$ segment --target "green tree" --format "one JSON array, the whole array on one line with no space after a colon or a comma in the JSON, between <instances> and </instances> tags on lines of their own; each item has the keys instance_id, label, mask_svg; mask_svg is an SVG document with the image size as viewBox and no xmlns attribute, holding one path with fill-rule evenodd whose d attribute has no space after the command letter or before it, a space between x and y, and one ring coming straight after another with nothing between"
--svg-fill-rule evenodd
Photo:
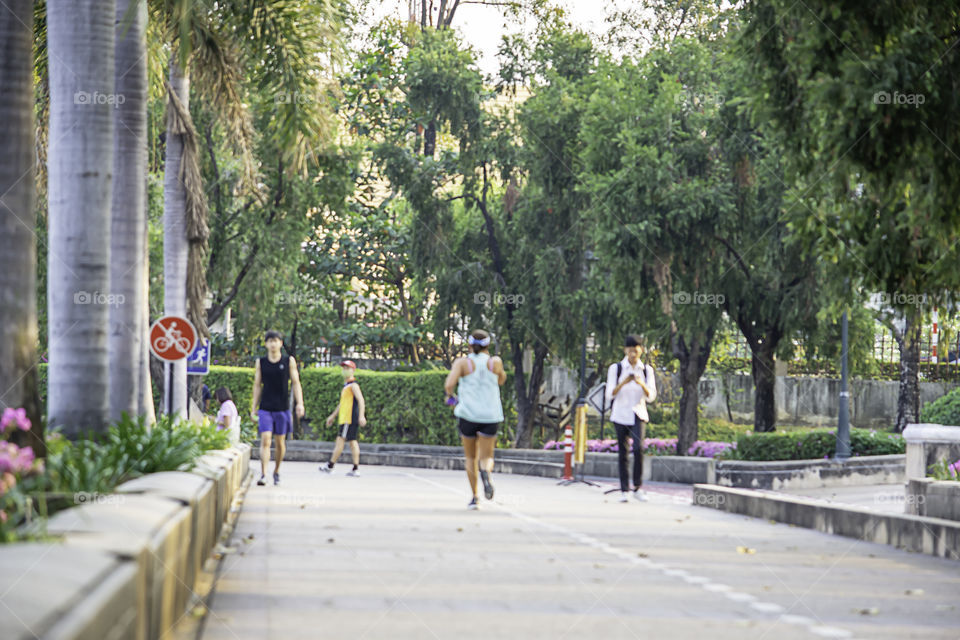
<instances>
[{"instance_id":1,"label":"green tree","mask_svg":"<svg viewBox=\"0 0 960 640\"><path fill-rule=\"evenodd\" d=\"M48 424L61 427L71 437L88 430L102 430L107 426L109 381L107 351L108 306L103 299L110 290L109 271L111 170L113 166L113 143L115 4L112 0L90 0L80 3L51 2L47 7L50 102L49 168L48 325L50 364L48 383Z\"/></svg>"},{"instance_id":2,"label":"green tree","mask_svg":"<svg viewBox=\"0 0 960 640\"><path fill-rule=\"evenodd\" d=\"M776 422L774 358L780 351L792 356L792 337L815 324L819 303L828 296L821 284L822 273L817 256L791 232L787 222L787 193L792 187L781 160L784 151L775 134L753 124L750 111L740 100L748 90L747 76L739 71L741 61L725 55L723 64L728 70L722 88L725 105L720 114L723 131L722 151L734 198L729 217L713 235L723 248L721 254L726 265L722 276L725 310L735 322L751 349L751 371L754 384L754 430L760 432L774 430Z\"/></svg>"},{"instance_id":3,"label":"green tree","mask_svg":"<svg viewBox=\"0 0 960 640\"><path fill-rule=\"evenodd\" d=\"M32 425L29 438L18 438L18 445L31 445L38 456L45 454L36 371L38 337L36 291L37 272L36 197L34 178L34 161L33 51L33 2L16 0L0 8L0 39L4 44L4 57L0 65L0 139L4 140L5 152L0 159L0 293L0 389L0 411L8 407L25 409Z\"/></svg>"},{"instance_id":4,"label":"green tree","mask_svg":"<svg viewBox=\"0 0 960 640\"><path fill-rule=\"evenodd\" d=\"M789 221L823 262L837 265L840 280L850 282L845 297L852 300L860 282L867 291L884 291L902 312L901 389L898 406L897 430L918 419L918 340L923 308L908 302L960 288L960 273L953 266L960 222L954 211L960 195L960 166L956 155L960 145L960 94L955 87L960 51L955 43L960 27L960 12L954 4L929 1L907 5L891 0L866 5L853 2L802 4L776 0L769 2L748 2L744 10L747 27L741 42L746 59L751 63L755 89L750 95L758 117L774 125L784 140L791 170L798 174L797 212Z\"/></svg>"},{"instance_id":5,"label":"green tree","mask_svg":"<svg viewBox=\"0 0 960 640\"><path fill-rule=\"evenodd\" d=\"M720 153L723 129L718 119L718 101L703 99L695 110L684 107L684 87L695 87L705 97L720 95L711 47L695 39L681 38L671 42L669 48L656 48L638 62L608 63L598 75L602 78L590 101L584 121L583 182L598 214L593 233L601 260L610 267L611 282L623 307L651 318L651 325L660 324L659 337L679 364L681 387L678 451L686 451L696 439L698 427L698 384L707 364L722 305L720 248L714 237L733 207L730 186Z\"/></svg>"}]
</instances>

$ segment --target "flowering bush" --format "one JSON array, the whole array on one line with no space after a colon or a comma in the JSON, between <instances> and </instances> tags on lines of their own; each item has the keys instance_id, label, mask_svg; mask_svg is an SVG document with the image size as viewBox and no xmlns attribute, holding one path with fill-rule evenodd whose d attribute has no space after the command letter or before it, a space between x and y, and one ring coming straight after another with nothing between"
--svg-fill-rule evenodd
<instances>
[{"instance_id":1,"label":"flowering bush","mask_svg":"<svg viewBox=\"0 0 960 640\"><path fill-rule=\"evenodd\" d=\"M29 431L32 425L23 408L14 409L7 407L0 418L0 469L0 542L10 535L10 530L16 523L11 521L10 515L15 511L23 498L19 491L24 477L42 472L43 462L35 460L35 455L32 447L19 447L7 439L18 430Z\"/></svg>"},{"instance_id":2,"label":"flowering bush","mask_svg":"<svg viewBox=\"0 0 960 640\"><path fill-rule=\"evenodd\" d=\"M709 441L697 441L687 450L687 455L702 457L716 457L736 448L736 443ZM677 438L645 438L643 442L643 454L666 456L677 455ZM589 439L586 448L587 452L614 453L619 451L617 439ZM563 442L550 440L544 446L544 450L563 450L564 446ZM632 446L632 439L628 439L628 446Z\"/></svg>"},{"instance_id":3,"label":"flowering bush","mask_svg":"<svg viewBox=\"0 0 960 640\"><path fill-rule=\"evenodd\" d=\"M937 480L946 481L960 481L960 459L949 465L947 460L942 460L932 466L930 472L930 476Z\"/></svg>"}]
</instances>

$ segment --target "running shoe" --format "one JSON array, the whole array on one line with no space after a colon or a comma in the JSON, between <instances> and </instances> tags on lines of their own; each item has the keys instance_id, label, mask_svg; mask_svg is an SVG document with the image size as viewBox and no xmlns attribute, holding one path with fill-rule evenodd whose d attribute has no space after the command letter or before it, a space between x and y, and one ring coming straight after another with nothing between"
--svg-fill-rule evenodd
<instances>
[{"instance_id":1,"label":"running shoe","mask_svg":"<svg viewBox=\"0 0 960 640\"><path fill-rule=\"evenodd\" d=\"M273 475L274 485L279 485L280 483L280 478L279 473L275 472Z\"/></svg>"},{"instance_id":2,"label":"running shoe","mask_svg":"<svg viewBox=\"0 0 960 640\"><path fill-rule=\"evenodd\" d=\"M320 465L319 469L320 471L328 474L332 474L334 470L333 469L333 468L328 465L324 464L325 465Z\"/></svg>"},{"instance_id":3,"label":"running shoe","mask_svg":"<svg viewBox=\"0 0 960 640\"><path fill-rule=\"evenodd\" d=\"M490 481L489 476L489 472L482 470L480 473L481 478L484 488L484 494L487 500L492 500L494 496L494 488Z\"/></svg>"},{"instance_id":4,"label":"running shoe","mask_svg":"<svg viewBox=\"0 0 960 640\"><path fill-rule=\"evenodd\" d=\"M264 474L261 474L260 478L259 479L256 484L259 486L263 486L266 485L266 479Z\"/></svg>"},{"instance_id":5,"label":"running shoe","mask_svg":"<svg viewBox=\"0 0 960 640\"><path fill-rule=\"evenodd\" d=\"M642 489L636 489L633 494L634 499L640 502L647 502L648 499L645 493Z\"/></svg>"},{"instance_id":6,"label":"running shoe","mask_svg":"<svg viewBox=\"0 0 960 640\"><path fill-rule=\"evenodd\" d=\"M475 495L473 498L467 506L468 510L477 510L478 508L478 503L477 498Z\"/></svg>"},{"instance_id":7,"label":"running shoe","mask_svg":"<svg viewBox=\"0 0 960 640\"><path fill-rule=\"evenodd\" d=\"M628 502L629 501L628 494L626 491L621 491L619 502L624 503Z\"/></svg>"},{"instance_id":8,"label":"running shoe","mask_svg":"<svg viewBox=\"0 0 960 640\"><path fill-rule=\"evenodd\" d=\"M353 469L349 471L344 475L351 477L359 477L360 475L358 469Z\"/></svg>"}]
</instances>

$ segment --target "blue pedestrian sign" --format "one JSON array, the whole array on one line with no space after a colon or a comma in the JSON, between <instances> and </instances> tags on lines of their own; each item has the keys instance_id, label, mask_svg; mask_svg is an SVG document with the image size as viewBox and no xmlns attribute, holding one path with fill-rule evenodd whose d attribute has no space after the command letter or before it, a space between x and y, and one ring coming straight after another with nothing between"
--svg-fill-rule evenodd
<instances>
[{"instance_id":1,"label":"blue pedestrian sign","mask_svg":"<svg viewBox=\"0 0 960 640\"><path fill-rule=\"evenodd\" d=\"M197 344L187 360L187 373L191 375L205 375L209 373L210 355L210 347L209 340L204 339L197 342Z\"/></svg>"}]
</instances>

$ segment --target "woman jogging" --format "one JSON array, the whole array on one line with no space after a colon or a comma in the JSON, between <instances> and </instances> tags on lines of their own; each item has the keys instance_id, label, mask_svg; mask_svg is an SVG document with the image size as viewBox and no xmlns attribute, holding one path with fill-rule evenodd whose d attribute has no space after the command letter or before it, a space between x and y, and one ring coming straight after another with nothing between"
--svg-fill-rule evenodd
<instances>
[{"instance_id":1,"label":"woman jogging","mask_svg":"<svg viewBox=\"0 0 960 640\"><path fill-rule=\"evenodd\" d=\"M499 387L507 380L501 358L489 354L490 336L485 330L474 330L468 340L473 353L455 360L444 384L448 404L455 404L454 414L457 418L465 455L466 470L472 494L468 509L474 510L478 508L477 487L478 463L485 496L488 500L493 498L494 492L489 476L493 469L493 459L498 427L504 418Z\"/></svg>"}]
</instances>

